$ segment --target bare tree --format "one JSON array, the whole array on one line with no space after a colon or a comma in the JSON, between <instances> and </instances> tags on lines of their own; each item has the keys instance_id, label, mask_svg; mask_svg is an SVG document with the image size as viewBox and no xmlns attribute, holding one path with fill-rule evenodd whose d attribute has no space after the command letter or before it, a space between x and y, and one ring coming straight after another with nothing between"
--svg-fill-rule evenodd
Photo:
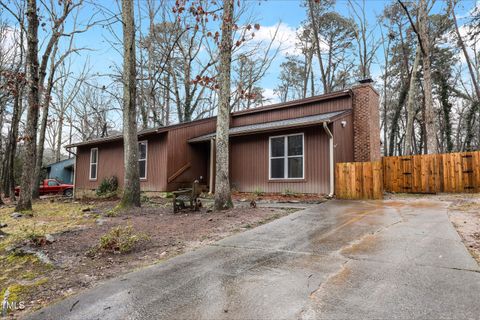
<instances>
[{"instance_id":1,"label":"bare tree","mask_svg":"<svg viewBox=\"0 0 480 320\"><path fill-rule=\"evenodd\" d=\"M39 73L38 50L38 17L36 0L28 0L26 13L28 26L26 35L27 39L27 49L26 62L28 74L28 109L26 130L23 138L26 146L24 162L21 181L21 193L17 204L15 210L19 211L32 210L32 185L34 178L34 166L31 165L36 162L36 138L38 121L39 99Z\"/></svg>"},{"instance_id":2,"label":"bare tree","mask_svg":"<svg viewBox=\"0 0 480 320\"><path fill-rule=\"evenodd\" d=\"M125 207L135 206L140 208L140 185L138 159L138 143L136 119L136 83L135 34L133 0L122 0L123 45L124 49L123 62L123 124L124 158L124 187L121 205Z\"/></svg>"},{"instance_id":3,"label":"bare tree","mask_svg":"<svg viewBox=\"0 0 480 320\"><path fill-rule=\"evenodd\" d=\"M355 37L357 44L359 63L359 74L361 79L370 78L371 76L370 69L376 55L377 50L381 44L375 36L375 27L371 28L366 15L367 10L366 5L366 0L356 1L349 0L348 2L357 26L355 29Z\"/></svg>"},{"instance_id":4,"label":"bare tree","mask_svg":"<svg viewBox=\"0 0 480 320\"><path fill-rule=\"evenodd\" d=\"M466 149L472 149L472 142L474 134L473 127L474 114L480 109L480 73L478 64L475 72L475 67L464 40L461 34L456 15L455 10L458 0L449 0L448 3L449 7L448 10L453 19L457 43L463 53L472 85L474 89L474 94L469 112L467 114L467 130L465 140ZM473 31L472 39L480 34L478 30ZM478 17L474 16L473 21L474 23L480 21ZM477 8L473 13L479 15L480 9Z\"/></svg>"},{"instance_id":5,"label":"bare tree","mask_svg":"<svg viewBox=\"0 0 480 320\"><path fill-rule=\"evenodd\" d=\"M405 142L405 153L410 156L413 152L413 134L414 126L413 128L414 122L414 111L413 107L415 95L415 81L417 77L417 73L421 55L421 50L418 45L416 49L415 59L413 64L411 73L410 78L410 82L407 103L407 120Z\"/></svg>"},{"instance_id":6,"label":"bare tree","mask_svg":"<svg viewBox=\"0 0 480 320\"><path fill-rule=\"evenodd\" d=\"M308 27L312 29L315 48L320 68L321 81L324 93L328 93L340 89L344 89L347 85L351 78L350 74L354 66L353 57L352 59L353 47L352 42L355 38L355 24L353 20L344 17L336 12L323 12L325 6L329 5L330 1L322 1L308 0L310 23Z\"/></svg>"},{"instance_id":7,"label":"bare tree","mask_svg":"<svg viewBox=\"0 0 480 320\"><path fill-rule=\"evenodd\" d=\"M72 108L81 88L87 77L87 64L84 65L79 75L72 77L72 69L73 63L72 59L68 59L60 63L58 69L58 78L54 85L53 92L55 98L55 102L52 102L52 106L54 114L54 118L50 120L50 125L48 128L50 136L49 142L50 148L55 151L55 161L57 162L61 160L61 150L64 143L71 140L71 132L66 139L64 136L64 126L66 123L67 112Z\"/></svg>"},{"instance_id":8,"label":"bare tree","mask_svg":"<svg viewBox=\"0 0 480 320\"><path fill-rule=\"evenodd\" d=\"M233 43L234 0L225 0L223 6L222 29L219 58L219 71L220 86L219 93L219 103L217 119L216 142L216 159L215 202L215 210L224 210L233 207L233 203L231 199L231 194L229 178L229 133L230 111L230 95L231 73L231 66Z\"/></svg>"},{"instance_id":9,"label":"bare tree","mask_svg":"<svg viewBox=\"0 0 480 320\"><path fill-rule=\"evenodd\" d=\"M424 106L424 117L425 139L425 153L437 153L438 149L436 131L435 115L433 105L431 71L431 60L430 53L431 49L428 26L429 21L428 16L429 8L429 4L427 0L419 0L417 11L418 23L414 22L407 7L405 5L401 0L397 0L405 11L413 30L417 36L419 45L422 53L423 78Z\"/></svg>"}]
</instances>

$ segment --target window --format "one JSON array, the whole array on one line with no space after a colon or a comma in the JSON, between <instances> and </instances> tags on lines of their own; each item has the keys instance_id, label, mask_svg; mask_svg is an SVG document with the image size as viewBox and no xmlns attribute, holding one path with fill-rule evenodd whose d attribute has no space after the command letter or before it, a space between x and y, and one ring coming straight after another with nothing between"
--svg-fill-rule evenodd
<instances>
[{"instance_id":1,"label":"window","mask_svg":"<svg viewBox=\"0 0 480 320\"><path fill-rule=\"evenodd\" d=\"M96 180L97 178L98 159L98 148L93 148L91 149L90 158L90 180Z\"/></svg>"},{"instance_id":2,"label":"window","mask_svg":"<svg viewBox=\"0 0 480 320\"><path fill-rule=\"evenodd\" d=\"M139 173L140 179L146 179L147 177L147 141L142 141L138 143L139 147Z\"/></svg>"},{"instance_id":3,"label":"window","mask_svg":"<svg viewBox=\"0 0 480 320\"><path fill-rule=\"evenodd\" d=\"M48 186L59 186L59 183L57 181L49 180L48 182Z\"/></svg>"},{"instance_id":4,"label":"window","mask_svg":"<svg viewBox=\"0 0 480 320\"><path fill-rule=\"evenodd\" d=\"M269 158L270 179L304 179L304 136L302 132L301 134L297 134L282 136L270 137L270 160Z\"/></svg>"}]
</instances>

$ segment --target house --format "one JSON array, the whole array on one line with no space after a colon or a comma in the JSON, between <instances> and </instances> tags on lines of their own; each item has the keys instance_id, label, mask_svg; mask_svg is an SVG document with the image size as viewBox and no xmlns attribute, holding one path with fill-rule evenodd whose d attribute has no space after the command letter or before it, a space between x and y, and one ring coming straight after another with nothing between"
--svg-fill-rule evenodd
<instances>
[{"instance_id":1,"label":"house","mask_svg":"<svg viewBox=\"0 0 480 320\"><path fill-rule=\"evenodd\" d=\"M380 160L379 105L379 96L370 82L364 82L350 89L294 101L266 106L232 113L230 127L230 185L238 191L251 192L258 190L265 192L283 192L287 190L300 193L333 194L334 174L334 163L341 162ZM139 131L139 163L142 192L171 191L190 184L197 179L209 186L210 191L214 190L215 150L215 139L216 117ZM92 193L104 178L117 175L121 188L123 181L123 147L122 136L118 135L69 145L68 149L76 148L75 181L76 197Z\"/></svg>"},{"instance_id":2,"label":"house","mask_svg":"<svg viewBox=\"0 0 480 320\"><path fill-rule=\"evenodd\" d=\"M74 176L74 165L75 159L71 158L67 159L54 163L52 163L44 167L47 169L47 178L59 180L67 184L72 184Z\"/></svg>"}]
</instances>

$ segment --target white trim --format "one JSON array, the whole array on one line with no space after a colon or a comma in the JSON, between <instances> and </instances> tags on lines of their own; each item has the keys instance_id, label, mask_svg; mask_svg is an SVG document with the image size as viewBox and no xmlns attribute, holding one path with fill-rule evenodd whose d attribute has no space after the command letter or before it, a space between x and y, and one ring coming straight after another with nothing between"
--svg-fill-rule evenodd
<instances>
[{"instance_id":1,"label":"white trim","mask_svg":"<svg viewBox=\"0 0 480 320\"><path fill-rule=\"evenodd\" d=\"M148 174L148 140L141 140L143 141L138 141L138 143L139 145L144 143L146 148L145 157L145 159L140 159L140 151L139 154L139 158L138 160L139 162L144 160L145 162L145 177L140 177L140 174L139 176L140 180L145 181L143 180L147 180Z\"/></svg>"},{"instance_id":2,"label":"white trim","mask_svg":"<svg viewBox=\"0 0 480 320\"><path fill-rule=\"evenodd\" d=\"M75 153L74 156L74 167L73 178L72 182L74 186L73 191L73 199L76 199L76 186L77 164L77 153ZM78 152L77 149L76 152Z\"/></svg>"},{"instance_id":3,"label":"white trim","mask_svg":"<svg viewBox=\"0 0 480 320\"><path fill-rule=\"evenodd\" d=\"M211 138L210 141L210 164L209 175L210 173L209 182L209 194L213 194L213 190L215 165L215 160L214 158L216 145L215 147L215 138Z\"/></svg>"},{"instance_id":4,"label":"white trim","mask_svg":"<svg viewBox=\"0 0 480 320\"><path fill-rule=\"evenodd\" d=\"M329 138L329 169L330 173L329 177L330 187L330 191L329 195L331 198L334 194L335 190L335 178L334 169L335 171L334 164L334 149L333 138L334 138L332 133L328 127L328 123L327 122L323 122L323 127Z\"/></svg>"},{"instance_id":5,"label":"white trim","mask_svg":"<svg viewBox=\"0 0 480 320\"><path fill-rule=\"evenodd\" d=\"M97 181L98 175L98 169L99 155L98 148L91 148L90 150L89 169L89 180L92 181ZM96 150L96 161L94 164L92 161L92 154L93 150ZM95 164L95 178L92 178L92 165Z\"/></svg>"},{"instance_id":6,"label":"white trim","mask_svg":"<svg viewBox=\"0 0 480 320\"><path fill-rule=\"evenodd\" d=\"M284 135L272 136L269 137L269 157L268 161L269 171L269 180L273 181L284 180L301 180L305 179L305 136L303 132L298 133ZM302 137L302 155L298 155L288 156L288 137L293 136L299 136L300 134ZM298 158L302 157L302 177L291 177L293 178L288 177L288 158ZM272 178L271 169L271 159L284 159L284 178ZM284 138L284 156L272 157L272 153L271 142L273 138Z\"/></svg>"}]
</instances>

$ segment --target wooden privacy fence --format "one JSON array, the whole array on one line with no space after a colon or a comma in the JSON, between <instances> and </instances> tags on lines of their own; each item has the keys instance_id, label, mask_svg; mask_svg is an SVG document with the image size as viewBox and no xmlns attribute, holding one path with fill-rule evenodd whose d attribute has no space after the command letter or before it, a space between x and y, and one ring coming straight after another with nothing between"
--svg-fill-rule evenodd
<instances>
[{"instance_id":1,"label":"wooden privacy fence","mask_svg":"<svg viewBox=\"0 0 480 320\"><path fill-rule=\"evenodd\" d=\"M449 193L480 192L480 151L469 152L429 155L401 156L395 157L383 157L384 185L385 191L390 192L417 193L435 193L442 192Z\"/></svg>"},{"instance_id":2,"label":"wooden privacy fence","mask_svg":"<svg viewBox=\"0 0 480 320\"><path fill-rule=\"evenodd\" d=\"M383 191L401 193L435 193L442 192L449 193L480 192L480 151L430 155L400 156L384 157L381 162L336 163L335 180L336 197L342 199L382 199Z\"/></svg>"},{"instance_id":3,"label":"wooden privacy fence","mask_svg":"<svg viewBox=\"0 0 480 320\"><path fill-rule=\"evenodd\" d=\"M342 199L379 199L383 198L382 162L353 162L351 163L336 163L335 182L335 193L337 198Z\"/></svg>"}]
</instances>

